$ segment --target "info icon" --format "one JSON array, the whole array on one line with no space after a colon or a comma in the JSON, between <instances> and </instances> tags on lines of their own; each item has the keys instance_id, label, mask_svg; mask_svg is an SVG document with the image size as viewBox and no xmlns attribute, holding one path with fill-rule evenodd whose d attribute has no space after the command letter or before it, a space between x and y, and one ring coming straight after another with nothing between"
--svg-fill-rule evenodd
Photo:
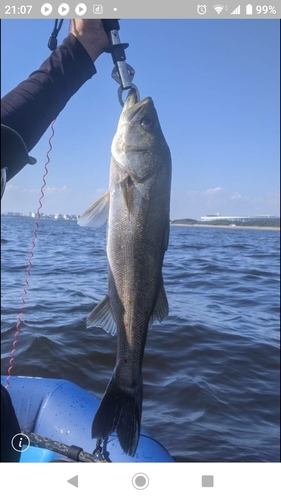
<instances>
[{"instance_id":1,"label":"info icon","mask_svg":"<svg viewBox=\"0 0 281 500\"><path fill-rule=\"evenodd\" d=\"M14 450L20 453L21 453L25 451L29 448L30 444L30 440L28 436L23 433L19 433L12 437L11 444Z\"/></svg>"}]
</instances>

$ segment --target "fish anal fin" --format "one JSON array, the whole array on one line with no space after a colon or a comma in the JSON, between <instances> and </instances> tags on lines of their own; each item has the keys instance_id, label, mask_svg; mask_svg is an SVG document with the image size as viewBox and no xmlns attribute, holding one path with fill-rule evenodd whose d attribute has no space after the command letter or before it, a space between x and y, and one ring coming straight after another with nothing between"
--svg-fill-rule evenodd
<instances>
[{"instance_id":1,"label":"fish anal fin","mask_svg":"<svg viewBox=\"0 0 281 500\"><path fill-rule=\"evenodd\" d=\"M106 221L108 217L109 209L109 192L107 192L92 205L86 211L81 217L78 222L80 226L97 228L102 226Z\"/></svg>"},{"instance_id":2,"label":"fish anal fin","mask_svg":"<svg viewBox=\"0 0 281 500\"><path fill-rule=\"evenodd\" d=\"M113 335L115 335L117 331L116 323L113 317L109 299L107 294L104 299L96 306L87 318L86 323L87 329L91 326L98 326L103 328L104 330Z\"/></svg>"},{"instance_id":3,"label":"fish anal fin","mask_svg":"<svg viewBox=\"0 0 281 500\"><path fill-rule=\"evenodd\" d=\"M163 280L162 279L162 284L160 288L160 290L154 310L150 318L149 323L149 327L151 327L154 321L158 320L160 324L164 318L168 315L169 311L168 301L167 299L166 292L165 292Z\"/></svg>"}]
</instances>

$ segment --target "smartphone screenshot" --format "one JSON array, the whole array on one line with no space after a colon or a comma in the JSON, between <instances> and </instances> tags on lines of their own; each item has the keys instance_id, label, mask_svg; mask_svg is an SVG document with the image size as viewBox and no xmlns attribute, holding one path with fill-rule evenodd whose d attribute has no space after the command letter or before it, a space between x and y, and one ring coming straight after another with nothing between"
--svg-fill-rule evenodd
<instances>
[{"instance_id":1,"label":"smartphone screenshot","mask_svg":"<svg viewBox=\"0 0 281 500\"><path fill-rule=\"evenodd\" d=\"M280 19L280 5L229 1L225 4L176 1L172 3L118 1L98 2L49 1L1 3L1 466L4 487L17 488L17 483L28 484L30 500L38 498L39 487L46 497L66 494L75 499L88 494L154 499L173 494L182 498L211 499L280 498Z\"/></svg>"}]
</instances>

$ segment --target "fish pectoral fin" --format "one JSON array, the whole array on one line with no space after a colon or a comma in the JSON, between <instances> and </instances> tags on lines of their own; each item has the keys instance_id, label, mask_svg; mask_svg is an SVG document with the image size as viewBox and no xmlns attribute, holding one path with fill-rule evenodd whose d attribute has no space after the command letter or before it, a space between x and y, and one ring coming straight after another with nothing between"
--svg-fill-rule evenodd
<instances>
[{"instance_id":1,"label":"fish pectoral fin","mask_svg":"<svg viewBox=\"0 0 281 500\"><path fill-rule=\"evenodd\" d=\"M162 280L162 283L158 297L154 310L150 318L149 323L149 327L151 327L154 321L158 320L160 324L164 318L168 315L169 311L168 301L164 287L164 284Z\"/></svg>"},{"instance_id":2,"label":"fish pectoral fin","mask_svg":"<svg viewBox=\"0 0 281 500\"><path fill-rule=\"evenodd\" d=\"M100 227L105 223L108 218L109 208L109 192L106 192L103 196L96 201L81 217L78 222L79 225L83 227L91 227L96 228Z\"/></svg>"},{"instance_id":3,"label":"fish pectoral fin","mask_svg":"<svg viewBox=\"0 0 281 500\"><path fill-rule=\"evenodd\" d=\"M96 306L87 318L86 323L87 329L91 326L99 326L112 335L114 335L117 333L117 329L115 321L113 317L109 299L107 294L104 299Z\"/></svg>"},{"instance_id":4,"label":"fish pectoral fin","mask_svg":"<svg viewBox=\"0 0 281 500\"><path fill-rule=\"evenodd\" d=\"M128 175L120 182L120 186L123 198L125 205L127 208L129 213L131 212L132 198L132 192L131 188L134 184L134 183L130 176Z\"/></svg>"}]
</instances>

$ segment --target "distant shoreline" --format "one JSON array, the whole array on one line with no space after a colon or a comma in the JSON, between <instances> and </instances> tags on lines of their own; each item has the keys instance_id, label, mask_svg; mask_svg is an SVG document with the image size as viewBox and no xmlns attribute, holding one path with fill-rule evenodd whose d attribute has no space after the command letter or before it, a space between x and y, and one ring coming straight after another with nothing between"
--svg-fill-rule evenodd
<instances>
[{"instance_id":1,"label":"distant shoreline","mask_svg":"<svg viewBox=\"0 0 281 500\"><path fill-rule=\"evenodd\" d=\"M266 230L271 230L280 231L280 227L268 226L262 226L240 225L230 224L226 225L216 224L191 223L190 223L170 223L171 226L188 227L216 228L231 229L243 229ZM40 217L40 220L45 220L71 222L78 222L79 219L66 219L60 218L56 219L43 216ZM20 216L16 215L9 215L1 214L1 217L5 218L16 219L20 218L23 219L31 219L35 220L34 217L24 215Z\"/></svg>"},{"instance_id":2,"label":"distant shoreline","mask_svg":"<svg viewBox=\"0 0 281 500\"><path fill-rule=\"evenodd\" d=\"M280 227L260 226L249 226L229 225L225 225L205 224L195 224L171 223L171 226L192 227L214 228L221 228L234 229L232 230L239 229L245 229L264 230L273 230L280 231Z\"/></svg>"},{"instance_id":3,"label":"distant shoreline","mask_svg":"<svg viewBox=\"0 0 281 500\"><path fill-rule=\"evenodd\" d=\"M65 218L67 219L61 218L47 217L43 215L40 215L40 220L57 221L63 221L68 222L68 221L72 222L76 222L80 219L78 218ZM37 219L37 213L35 218L27 215L9 215L1 214L1 218L10 219L30 219L35 221L36 217Z\"/></svg>"}]
</instances>

